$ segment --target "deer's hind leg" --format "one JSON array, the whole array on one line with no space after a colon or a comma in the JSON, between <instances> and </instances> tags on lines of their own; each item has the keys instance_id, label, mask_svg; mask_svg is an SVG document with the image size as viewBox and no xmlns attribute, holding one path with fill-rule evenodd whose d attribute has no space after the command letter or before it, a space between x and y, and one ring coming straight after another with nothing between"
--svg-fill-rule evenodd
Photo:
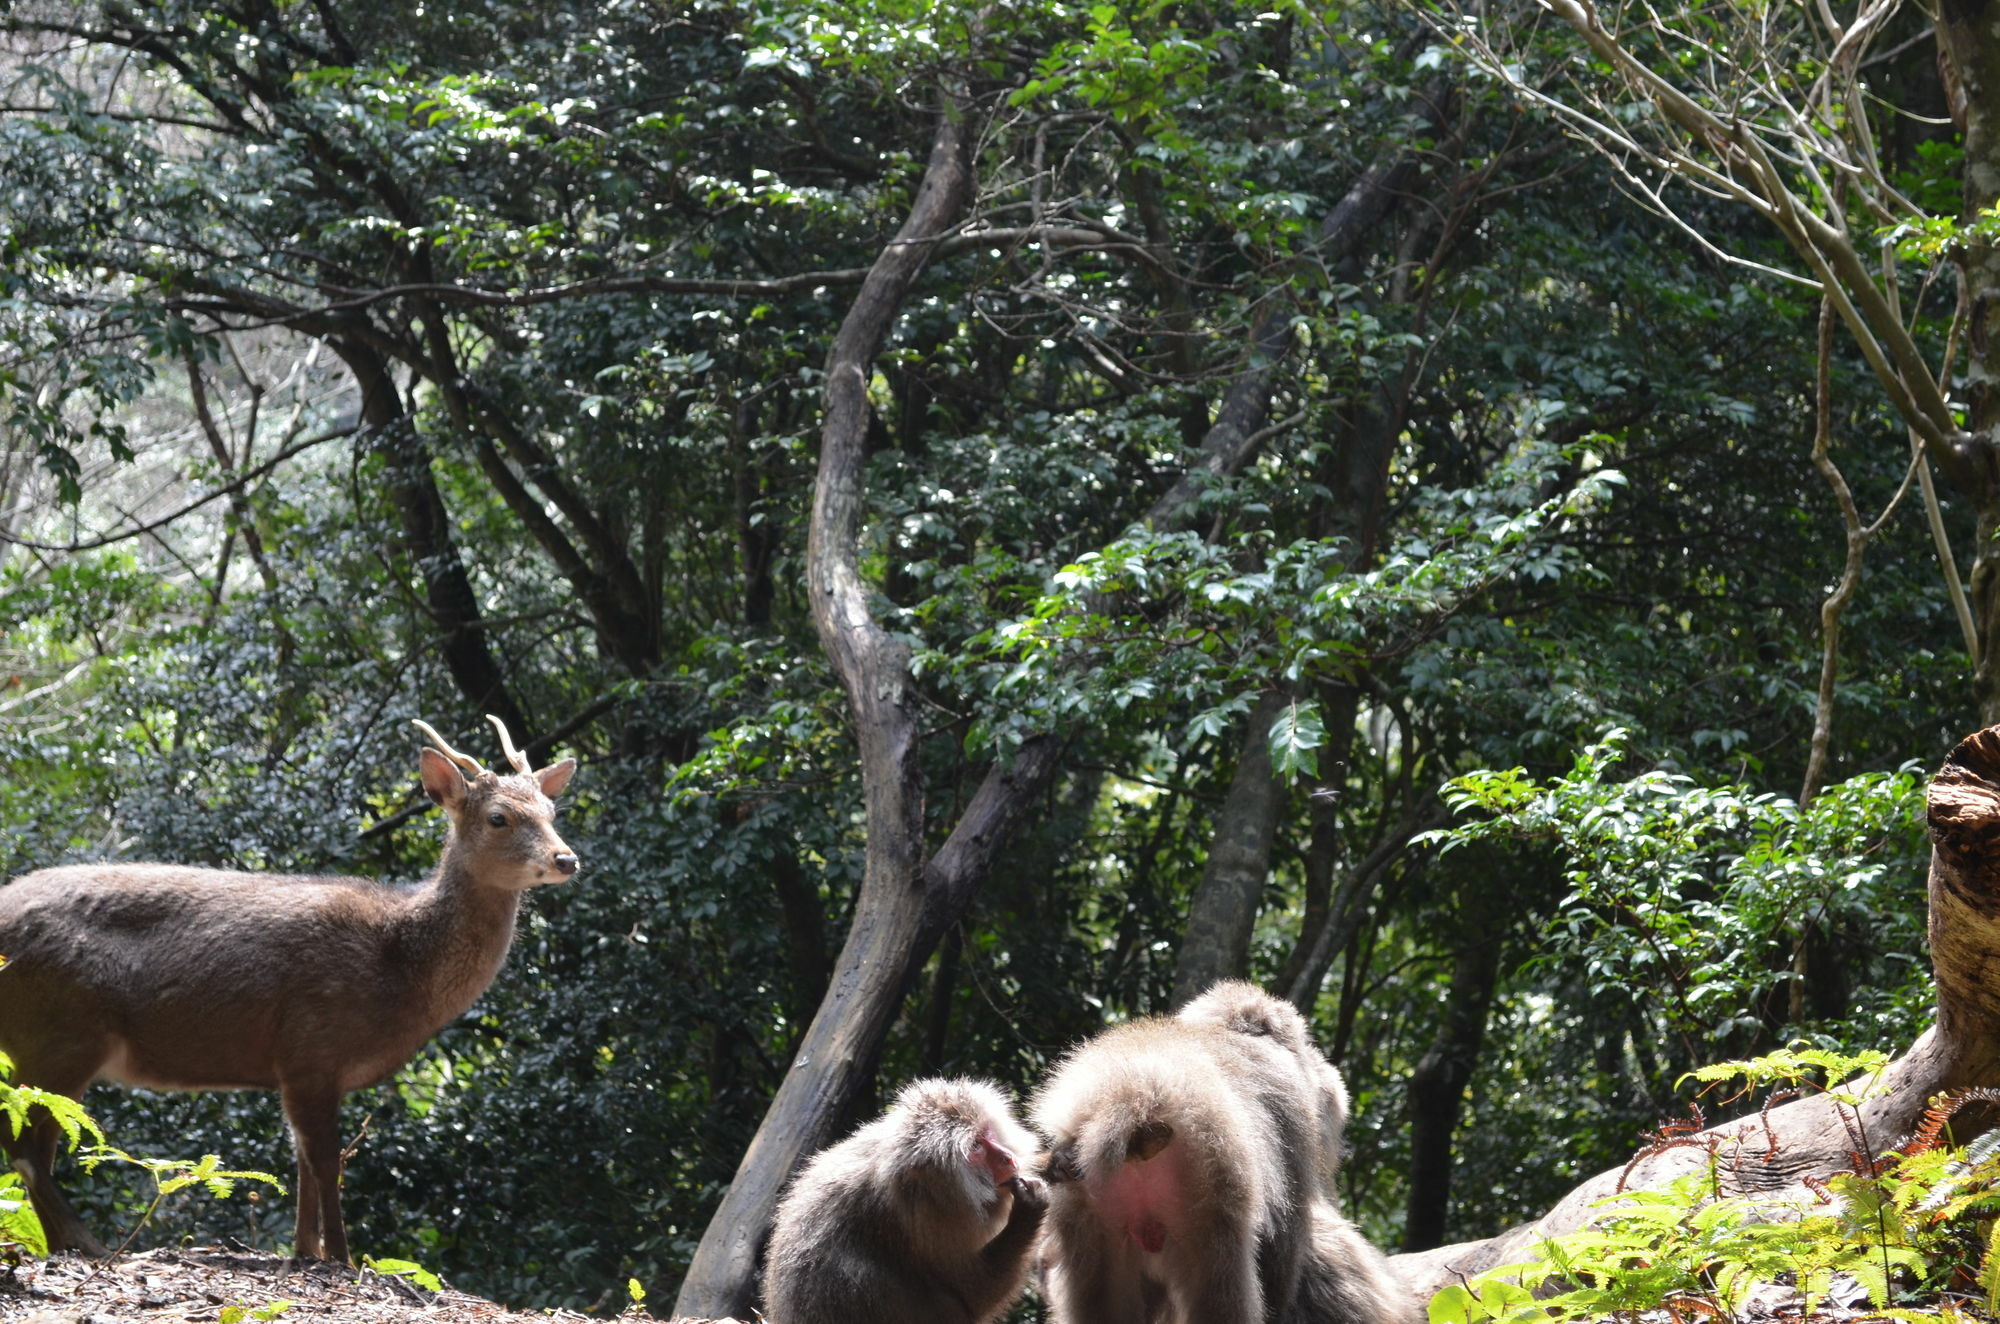
<instances>
[{"instance_id":1,"label":"deer's hind leg","mask_svg":"<svg viewBox=\"0 0 2000 1324\"><path fill-rule=\"evenodd\" d=\"M11 1123L0 1117L0 1147L4 1147L11 1166L21 1174L31 1204L41 1224L50 1252L73 1250L94 1258L108 1258L110 1250L91 1233L53 1179L54 1164L65 1132L45 1108L31 1109L28 1124L20 1136L11 1134ZM79 1100L101 1066L106 1054L87 1043L71 1044L67 1050L53 1051L45 1044L18 1049L15 1059L15 1083Z\"/></svg>"}]
</instances>

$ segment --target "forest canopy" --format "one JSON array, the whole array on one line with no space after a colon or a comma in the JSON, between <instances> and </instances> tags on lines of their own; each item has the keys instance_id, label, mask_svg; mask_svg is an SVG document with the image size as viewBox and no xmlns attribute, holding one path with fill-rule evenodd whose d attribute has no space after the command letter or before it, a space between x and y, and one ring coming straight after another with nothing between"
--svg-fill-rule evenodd
<instances>
[{"instance_id":1,"label":"forest canopy","mask_svg":"<svg viewBox=\"0 0 2000 1324\"><path fill-rule=\"evenodd\" d=\"M667 1298L717 1219L923 1073L985 1075L1021 1092L1081 1036L1241 974L1298 1003L1355 1094L1343 1199L1381 1244L1416 1251L1530 1218L1681 1105L1684 1072L1789 1043L1893 1051L1928 1023L1922 775L1965 733L1999 717L1994 217L1982 71L1955 8L1676 7L1152 4L609 0L574 5L12 0L0 27L0 867L117 857L414 880L434 863L441 830L416 784L414 718L489 759L482 714L501 717L532 759L581 758L562 827L584 870L532 897L501 979L394 1080L347 1101L352 1240L518 1306L620 1304L628 1277ZM122 1148L279 1168L284 1124L268 1097L99 1092L90 1109ZM155 1230L284 1243L285 1201L170 1207ZM70 1179L94 1222L130 1217L128 1176ZM874 985L835 978L871 941Z\"/></svg>"}]
</instances>

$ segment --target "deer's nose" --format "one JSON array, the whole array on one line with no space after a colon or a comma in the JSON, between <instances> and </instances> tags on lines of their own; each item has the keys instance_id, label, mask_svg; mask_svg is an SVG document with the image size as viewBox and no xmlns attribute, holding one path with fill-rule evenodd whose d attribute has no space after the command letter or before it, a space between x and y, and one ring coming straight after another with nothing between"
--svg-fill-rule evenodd
<instances>
[{"instance_id":1,"label":"deer's nose","mask_svg":"<svg viewBox=\"0 0 2000 1324\"><path fill-rule=\"evenodd\" d=\"M577 855L572 852L566 851L555 854L553 858L553 864L562 875L569 876L577 872L580 866L580 861Z\"/></svg>"}]
</instances>

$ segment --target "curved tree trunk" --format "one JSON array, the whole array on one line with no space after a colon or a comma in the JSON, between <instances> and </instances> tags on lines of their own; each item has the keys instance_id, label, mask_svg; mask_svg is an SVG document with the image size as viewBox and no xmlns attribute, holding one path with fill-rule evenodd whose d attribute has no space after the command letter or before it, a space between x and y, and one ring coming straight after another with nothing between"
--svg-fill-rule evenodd
<instances>
[{"instance_id":1,"label":"curved tree trunk","mask_svg":"<svg viewBox=\"0 0 2000 1324\"><path fill-rule=\"evenodd\" d=\"M1934 845L1929 888L1929 931L1937 989L1937 1020L1885 1074L1885 1092L1861 1105L1860 1120L1870 1150L1880 1154L1915 1129L1932 1097L1947 1091L2000 1086L2000 869L2000 725L1966 738L1950 754L1930 786L1928 819ZM1836 1106L1817 1095L1770 1110L1767 1123L1756 1116L1709 1129L1722 1143L1724 1188L1739 1194L1769 1194L1774 1200L1814 1198L1803 1180L1848 1169L1852 1140ZM1576 1189L1541 1219L1490 1239L1393 1257L1390 1263L1420 1300L1463 1277L1527 1258L1539 1237L1574 1230L1592 1221L1594 1203L1626 1187L1657 1187L1687 1172L1707 1168L1705 1149L1680 1147L1600 1174ZM1968 1108L1955 1116L1954 1128L1961 1137L1993 1124L1993 1110Z\"/></svg>"},{"instance_id":2,"label":"curved tree trunk","mask_svg":"<svg viewBox=\"0 0 2000 1324\"><path fill-rule=\"evenodd\" d=\"M758 1259L784 1185L804 1158L824 1146L873 1070L876 1054L901 1003L927 909L923 853L923 785L919 760L919 730L908 646L873 619L858 556L870 411L867 389L873 362L936 238L957 222L973 194L970 150L975 128L962 107L946 107L940 118L927 168L906 223L872 268L836 335L827 366L820 460L808 536L807 577L814 626L846 692L859 748L866 821L864 871L854 916L829 989L691 1262L675 1313L703 1317L747 1314L753 1297Z\"/></svg>"},{"instance_id":3,"label":"curved tree trunk","mask_svg":"<svg viewBox=\"0 0 2000 1324\"><path fill-rule=\"evenodd\" d=\"M992 767L948 838L927 861L923 858L923 792L908 649L873 620L858 567L869 411L866 394L872 363L934 241L958 222L971 200L976 129L967 107L951 106L942 113L925 174L905 225L872 267L836 337L828 364L821 449L806 567L815 627L846 691L860 749L867 835L863 882L850 929L824 999L696 1252L675 1304L675 1314L704 1318L747 1315L754 1296L757 1266L783 1186L803 1160L825 1145L870 1082L876 1056L910 984L944 933L965 911L1004 845L1057 774L1063 742L1054 735L1029 740L1009 763ZM1243 369L1229 388L1187 473L1149 509L1142 522L1156 529L1185 527L1206 484L1240 472L1266 440L1275 360L1289 339L1289 323L1272 316L1254 325ZM1344 252L1401 197L1414 161L1401 159L1371 167L1321 226L1322 261Z\"/></svg>"}]
</instances>

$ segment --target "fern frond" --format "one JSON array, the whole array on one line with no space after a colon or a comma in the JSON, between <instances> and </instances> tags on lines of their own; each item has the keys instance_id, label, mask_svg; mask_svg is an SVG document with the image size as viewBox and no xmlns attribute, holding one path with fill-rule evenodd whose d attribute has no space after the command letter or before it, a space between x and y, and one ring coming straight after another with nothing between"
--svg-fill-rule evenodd
<instances>
[{"instance_id":1,"label":"fern frond","mask_svg":"<svg viewBox=\"0 0 2000 1324\"><path fill-rule=\"evenodd\" d=\"M2000 1221L1996 1223L1989 1229L1977 1282L1987 1312L1990 1317L2000 1303Z\"/></svg>"},{"instance_id":2,"label":"fern frond","mask_svg":"<svg viewBox=\"0 0 2000 1324\"><path fill-rule=\"evenodd\" d=\"M1975 1167L1981 1166L1995 1157L1996 1153L2000 1153L2000 1127L1976 1137L1966 1146L1965 1159L1967 1163Z\"/></svg>"}]
</instances>

